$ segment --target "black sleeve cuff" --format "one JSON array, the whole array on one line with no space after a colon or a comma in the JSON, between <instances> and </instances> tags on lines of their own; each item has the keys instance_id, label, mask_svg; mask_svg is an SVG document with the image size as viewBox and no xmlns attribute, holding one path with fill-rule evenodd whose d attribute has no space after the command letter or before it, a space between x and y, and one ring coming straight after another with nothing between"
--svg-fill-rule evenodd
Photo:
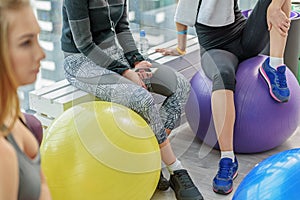
<instances>
[{"instance_id":1,"label":"black sleeve cuff","mask_svg":"<svg viewBox=\"0 0 300 200\"><path fill-rule=\"evenodd\" d=\"M124 54L128 62L133 69L134 67L134 63L137 62L143 61L145 60L143 56L136 50L134 51L128 52Z\"/></svg>"},{"instance_id":2,"label":"black sleeve cuff","mask_svg":"<svg viewBox=\"0 0 300 200\"><path fill-rule=\"evenodd\" d=\"M125 65L120 62L119 62L116 60L114 61L106 68L117 73L121 75L125 72L124 71L128 70L129 68L129 67Z\"/></svg>"}]
</instances>

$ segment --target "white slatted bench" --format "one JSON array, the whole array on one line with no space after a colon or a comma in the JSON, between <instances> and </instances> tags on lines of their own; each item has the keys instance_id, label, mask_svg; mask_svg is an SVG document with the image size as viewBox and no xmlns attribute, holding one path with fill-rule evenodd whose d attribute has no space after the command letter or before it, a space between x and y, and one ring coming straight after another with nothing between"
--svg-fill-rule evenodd
<instances>
[{"instance_id":1,"label":"white slatted bench","mask_svg":"<svg viewBox=\"0 0 300 200\"><path fill-rule=\"evenodd\" d=\"M51 124L53 120L64 112L64 111L73 106L85 102L92 101L97 99L96 97L74 87L65 79L43 88L32 91L29 94L29 105L31 110L35 112L35 116L40 120L44 128L46 128ZM193 36L188 36L187 45L187 54L183 56L178 57L168 56L163 56L159 53L154 52L156 48L160 48L175 47L177 44L177 40L173 40L154 47L149 50L149 58L154 61L158 63L167 65L171 66L176 70L181 73L190 81L191 78L197 70L199 66L200 59L199 48L197 37ZM155 101L160 104L163 100L165 98L159 95L154 95Z\"/></svg>"}]
</instances>

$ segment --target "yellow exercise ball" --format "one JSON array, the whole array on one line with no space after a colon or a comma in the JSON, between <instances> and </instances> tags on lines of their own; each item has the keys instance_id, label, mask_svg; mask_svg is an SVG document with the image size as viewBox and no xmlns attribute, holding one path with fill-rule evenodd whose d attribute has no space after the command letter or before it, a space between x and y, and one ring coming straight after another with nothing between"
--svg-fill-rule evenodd
<instances>
[{"instance_id":1,"label":"yellow exercise ball","mask_svg":"<svg viewBox=\"0 0 300 200\"><path fill-rule=\"evenodd\" d=\"M155 136L151 129L142 117L128 108L114 103L99 101L94 101L74 106L66 111L54 121L45 134L41 145L42 167L46 177L52 196L54 200L80 200L84 199L91 200L146 200L150 199L154 192L160 176L161 160L159 147Z\"/></svg>"}]
</instances>

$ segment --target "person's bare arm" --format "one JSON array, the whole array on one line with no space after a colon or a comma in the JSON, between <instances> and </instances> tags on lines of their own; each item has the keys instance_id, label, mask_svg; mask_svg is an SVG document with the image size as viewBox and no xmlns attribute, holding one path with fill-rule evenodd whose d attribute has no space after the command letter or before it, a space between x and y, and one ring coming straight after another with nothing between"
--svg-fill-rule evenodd
<instances>
[{"instance_id":1,"label":"person's bare arm","mask_svg":"<svg viewBox=\"0 0 300 200\"><path fill-rule=\"evenodd\" d=\"M53 199L51 197L50 191L47 184L46 179L42 171L42 169L40 173L41 175L41 189L40 198L38 199L43 200L49 200Z\"/></svg>"},{"instance_id":2,"label":"person's bare arm","mask_svg":"<svg viewBox=\"0 0 300 200\"><path fill-rule=\"evenodd\" d=\"M18 166L17 157L16 153L12 146L1 136L0 137L0 156L1 160L0 169L0 199L11 200L16 200L18 196L19 174Z\"/></svg>"},{"instance_id":3,"label":"person's bare arm","mask_svg":"<svg viewBox=\"0 0 300 200\"><path fill-rule=\"evenodd\" d=\"M187 35L187 31L188 27L185 25L181 24L177 22L176 21L177 37L177 47L175 48L160 48L156 49L156 52L159 52L163 54L164 55L168 55L175 56L184 55L186 52L186 47Z\"/></svg>"}]
</instances>

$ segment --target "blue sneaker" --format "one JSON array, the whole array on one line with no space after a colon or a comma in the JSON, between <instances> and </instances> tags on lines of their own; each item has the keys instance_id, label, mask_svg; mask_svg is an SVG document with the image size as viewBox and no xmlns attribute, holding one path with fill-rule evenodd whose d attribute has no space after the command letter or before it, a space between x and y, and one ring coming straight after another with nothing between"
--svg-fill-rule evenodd
<instances>
[{"instance_id":1,"label":"blue sneaker","mask_svg":"<svg viewBox=\"0 0 300 200\"><path fill-rule=\"evenodd\" d=\"M272 98L279 102L286 102L289 100L290 94L289 88L288 88L285 74L286 68L286 66L284 65L277 67L277 71L269 65L269 58L267 58L259 69L260 74L261 74L267 83L269 88L270 96L271 94Z\"/></svg>"},{"instance_id":2,"label":"blue sneaker","mask_svg":"<svg viewBox=\"0 0 300 200\"><path fill-rule=\"evenodd\" d=\"M235 162L232 162L232 159L228 158L222 158L219 163L219 169L217 175L214 177L213 182L213 191L220 194L229 194L233 189L233 179L237 176L238 162L236 158L235 157Z\"/></svg>"}]
</instances>

